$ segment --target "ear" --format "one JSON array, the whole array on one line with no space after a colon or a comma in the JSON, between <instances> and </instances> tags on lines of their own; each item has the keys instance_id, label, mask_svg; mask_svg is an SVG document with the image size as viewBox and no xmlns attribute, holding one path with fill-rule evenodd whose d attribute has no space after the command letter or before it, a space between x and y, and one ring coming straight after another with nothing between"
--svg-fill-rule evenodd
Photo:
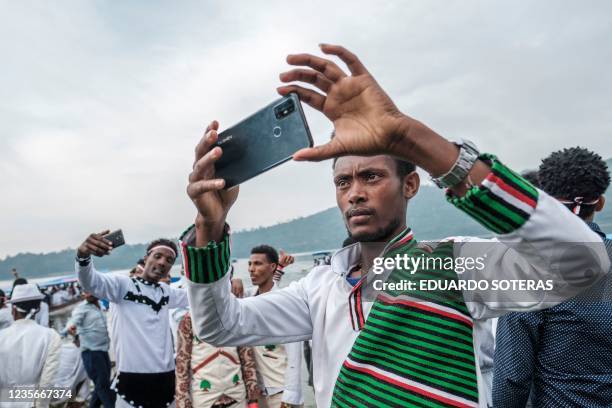
<instances>
[{"instance_id":1,"label":"ear","mask_svg":"<svg viewBox=\"0 0 612 408\"><path fill-rule=\"evenodd\" d=\"M403 187L404 197L409 200L414 197L417 193L419 189L420 185L420 177L417 171L413 171L405 176L403 182Z\"/></svg>"},{"instance_id":2,"label":"ear","mask_svg":"<svg viewBox=\"0 0 612 408\"><path fill-rule=\"evenodd\" d=\"M597 212L598 212L602 211L605 206L605 197L606 196L602 195L599 197L599 201L596 203L594 211Z\"/></svg>"}]
</instances>

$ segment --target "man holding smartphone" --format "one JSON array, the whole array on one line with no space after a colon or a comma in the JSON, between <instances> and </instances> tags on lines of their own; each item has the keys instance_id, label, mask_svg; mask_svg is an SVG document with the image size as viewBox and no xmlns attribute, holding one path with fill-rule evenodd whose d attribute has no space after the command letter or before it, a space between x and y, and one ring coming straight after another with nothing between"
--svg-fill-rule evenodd
<instances>
[{"instance_id":1,"label":"man holding smartphone","mask_svg":"<svg viewBox=\"0 0 612 408\"><path fill-rule=\"evenodd\" d=\"M324 53L337 56L350 68L349 76L330 60L307 54L289 55L287 62L300 67L280 75L282 82L301 81L315 86L319 91L292 84L278 89L281 96L295 91L305 103L322 112L334 125L335 135L329 143L297 152L293 159L317 161L335 158L333 170L337 202L349 234L357 242L335 253L329 266L316 267L307 277L269 295L236 300L230 293L227 273L229 257L229 229L224 220L238 195L238 189L223 190L225 181L215 178L214 163L222 156L222 149L215 146L219 124L213 121L196 149L196 156L187 191L198 211L194 226L183 235L182 243L195 331L199 338L216 345L260 345L300 341L312 338L315 398L318 407L394 406L486 406L475 350L479 348L477 332L483 320L514 310L535 310L550 306L535 296L528 299L476 299L464 302L465 291L440 291L426 301L428 294L417 291L379 293L377 297L366 297L371 281L385 277L385 282L434 275L437 271L423 267L406 276L402 270L391 268L378 275L371 268L378 258L425 257L406 223L407 203L418 192L419 180L415 165L430 173L440 187L447 187L450 202L496 234L498 239L490 241L461 236L438 246L427 256L454 259L486 255L488 267L478 275L451 270L440 279L455 283L477 278L481 280L557 279L574 285L554 288L550 293L558 298L568 297L593 284L608 271L609 262L601 239L553 198L538 190L491 155L480 154L472 143L454 144L400 111L355 55L340 46L320 45ZM575 241L590 249L565 260L570 268L552 271L541 267L557 261L554 248ZM479 241L487 248L486 253L474 254L468 243ZM510 250L509 244L529 244ZM447 295L459 295L449 302Z\"/></svg>"},{"instance_id":2,"label":"man holding smartphone","mask_svg":"<svg viewBox=\"0 0 612 408\"><path fill-rule=\"evenodd\" d=\"M84 290L99 298L105 298L114 304L114 336L117 341L114 345L118 366L114 386L117 396L116 406L149 407L163 407L173 405L175 386L175 367L173 343L169 325L169 308L188 307L186 290L176 289L160 281L171 269L178 255L176 245L169 239L157 239L148 245L142 273L136 277L100 273L94 269L91 255L102 256L109 255L113 248L112 243L104 237L109 231L91 234L77 249L76 268L80 284Z\"/></svg>"}]
</instances>

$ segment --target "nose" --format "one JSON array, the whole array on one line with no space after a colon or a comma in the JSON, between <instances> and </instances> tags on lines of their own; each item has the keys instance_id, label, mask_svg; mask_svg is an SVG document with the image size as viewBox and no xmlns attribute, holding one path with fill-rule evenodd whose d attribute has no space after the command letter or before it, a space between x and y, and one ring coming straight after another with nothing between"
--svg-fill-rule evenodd
<instances>
[{"instance_id":1,"label":"nose","mask_svg":"<svg viewBox=\"0 0 612 408\"><path fill-rule=\"evenodd\" d=\"M351 205L353 205L367 201L367 196L364 189L362 184L358 182L353 182L348 192L348 200Z\"/></svg>"},{"instance_id":2,"label":"nose","mask_svg":"<svg viewBox=\"0 0 612 408\"><path fill-rule=\"evenodd\" d=\"M161 259L156 262L158 267L163 268L161 269L165 271L169 266L168 262L167 262L163 259Z\"/></svg>"}]
</instances>

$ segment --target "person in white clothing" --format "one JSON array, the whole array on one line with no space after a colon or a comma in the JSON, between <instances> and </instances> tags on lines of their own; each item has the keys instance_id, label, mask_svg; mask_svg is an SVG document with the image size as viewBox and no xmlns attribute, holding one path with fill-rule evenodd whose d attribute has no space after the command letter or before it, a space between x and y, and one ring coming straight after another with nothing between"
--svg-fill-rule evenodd
<instances>
[{"instance_id":1,"label":"person in white clothing","mask_svg":"<svg viewBox=\"0 0 612 408\"><path fill-rule=\"evenodd\" d=\"M255 357L257 372L260 382L260 387L267 392L260 399L260 406L269 408L292 407L301 407L304 402L301 377L302 361L302 345L298 342L285 344L273 344L261 345L253 347ZM293 262L293 256L283 253L283 259L285 263L281 263L278 252L273 247L266 245L260 245L252 248L248 263L248 269L253 287L245 292L245 297L256 296L263 296L272 291L279 289L274 279L278 269L282 270L288 264Z\"/></svg>"},{"instance_id":2,"label":"person in white clothing","mask_svg":"<svg viewBox=\"0 0 612 408\"><path fill-rule=\"evenodd\" d=\"M18 285L14 288L10 302L14 321L10 327L0 331L0 389L0 401L11 401L9 391L19 389L15 387L31 387L42 390L51 388L55 383L57 373L60 363L60 355L61 339L58 333L52 329L43 327L31 319L39 309L41 300L43 296L34 284ZM2 402L8 406L32 407L32 402L21 401L16 403ZM37 400L35 406L48 406L49 400Z\"/></svg>"},{"instance_id":3,"label":"person in white clothing","mask_svg":"<svg viewBox=\"0 0 612 408\"><path fill-rule=\"evenodd\" d=\"M78 247L76 267L79 281L83 289L97 297L107 299L114 304L114 331L113 335L116 339L115 349L117 364L117 375L113 384L117 394L116 406L151 407L165 407L174 404L175 370L174 352L168 314L169 308L187 307L188 303L186 292L169 286L158 281L172 268L178 254L175 243L166 239L158 239L148 245L145 259L145 265L141 275L133 278L120 275L99 273L94 268L91 255L102 256L110 254L113 244L102 237L109 231L96 234L92 234Z\"/></svg>"},{"instance_id":4,"label":"person in white clothing","mask_svg":"<svg viewBox=\"0 0 612 408\"><path fill-rule=\"evenodd\" d=\"M187 192L197 210L194 226L181 237L195 335L214 345L263 345L312 340L315 399L318 407L350 407L445 406L486 407L486 394L476 351L480 349L477 326L487 319L512 311L543 309L575 295L593 285L607 273L610 264L602 239L549 195L535 188L491 154L481 154L472 142L452 143L420 122L401 112L358 58L342 46L321 44L321 52L340 58L351 72L345 72L332 60L309 54L288 55L287 62L297 67L280 75L282 82L303 81L315 89L292 84L277 89L282 96L295 92L301 100L324 114L334 125L334 136L328 144L295 152L293 159L318 161L335 158L332 167L337 204L348 232L356 243L336 252L328 265L316 267L305 277L286 288L239 300L230 295L227 268L231 254L227 217L238 196L238 188L224 190L225 180L215 177L215 163L224 153L217 144L219 123L214 120L198 145ZM497 235L496 239L486 240L470 237L454 237L441 243L429 254L421 250L407 222L408 202L417 194L420 182L416 166L431 174L438 186L446 188L448 201ZM497 281L554 282L550 290L530 292L498 291L483 293L467 290L469 281L492 285ZM483 268L459 268L459 260L486 258ZM398 259L426 260L413 269L399 266ZM444 288L429 292L420 282L442 283ZM450 267L435 267L435 261L442 261ZM406 282L407 289L396 289Z\"/></svg>"},{"instance_id":5,"label":"person in white clothing","mask_svg":"<svg viewBox=\"0 0 612 408\"><path fill-rule=\"evenodd\" d=\"M49 305L43 300L42 300L39 307L38 312L35 314L34 319L37 323L44 327L49 327ZM13 281L13 291L16 286L21 285L27 284L29 282L24 278L19 277ZM40 293L40 289L36 286L39 291Z\"/></svg>"},{"instance_id":6,"label":"person in white clothing","mask_svg":"<svg viewBox=\"0 0 612 408\"><path fill-rule=\"evenodd\" d=\"M5 293L0 288L0 330L7 328L11 325L13 321L12 312L9 306L7 306Z\"/></svg>"}]
</instances>

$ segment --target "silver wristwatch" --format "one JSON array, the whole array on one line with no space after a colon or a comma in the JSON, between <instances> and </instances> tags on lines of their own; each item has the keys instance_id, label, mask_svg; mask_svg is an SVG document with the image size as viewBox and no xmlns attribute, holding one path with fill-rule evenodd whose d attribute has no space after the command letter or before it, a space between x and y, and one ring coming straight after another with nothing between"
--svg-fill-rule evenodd
<instances>
[{"instance_id":1,"label":"silver wristwatch","mask_svg":"<svg viewBox=\"0 0 612 408\"><path fill-rule=\"evenodd\" d=\"M480 154L474 143L470 141L462 139L460 142L454 142L460 149L458 158L451 169L445 174L436 178L432 177L432 181L440 188L449 188L458 184L466 178Z\"/></svg>"}]
</instances>

